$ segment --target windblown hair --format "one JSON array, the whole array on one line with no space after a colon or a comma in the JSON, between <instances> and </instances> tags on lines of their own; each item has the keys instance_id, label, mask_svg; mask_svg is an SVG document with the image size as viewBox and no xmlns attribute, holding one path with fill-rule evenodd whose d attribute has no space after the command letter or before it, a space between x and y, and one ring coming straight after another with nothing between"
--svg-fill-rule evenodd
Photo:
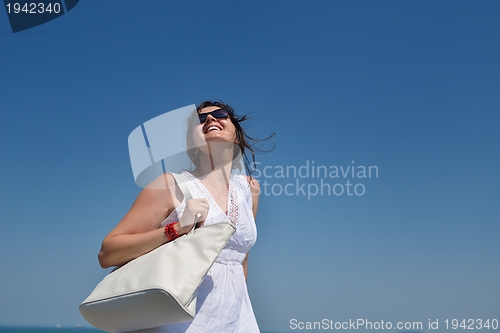
<instances>
[{"instance_id":1,"label":"windblown hair","mask_svg":"<svg viewBox=\"0 0 500 333\"><path fill-rule=\"evenodd\" d=\"M255 162L255 152L268 152L273 149L265 150L257 147L258 144L271 138L276 134L274 133L263 139L259 139L249 136L242 127L240 123L249 119L247 115L240 116L235 113L233 108L229 105L220 100L206 100L198 105L195 112L200 113L205 108L215 106L228 111L229 117L235 128L235 147L233 155L233 161L235 162L241 152L247 174L251 177L252 171L251 164ZM195 149L188 149L187 154L195 166L199 167L200 162L199 157L195 152ZM187 147L194 147L194 143L192 135L187 134L186 139ZM189 120L188 124L187 133L193 133L194 126L195 122ZM237 167L238 163L233 163L233 167ZM250 151L251 159L248 157Z\"/></svg>"}]
</instances>

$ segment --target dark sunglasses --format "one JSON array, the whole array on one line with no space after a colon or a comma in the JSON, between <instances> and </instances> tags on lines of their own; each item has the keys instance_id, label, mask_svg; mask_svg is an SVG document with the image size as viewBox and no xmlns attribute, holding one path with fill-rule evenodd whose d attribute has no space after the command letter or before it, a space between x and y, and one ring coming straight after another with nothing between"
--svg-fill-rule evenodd
<instances>
[{"instance_id":1,"label":"dark sunglasses","mask_svg":"<svg viewBox=\"0 0 500 333\"><path fill-rule=\"evenodd\" d=\"M199 120L201 124L205 123L206 120L208 115L212 115L214 118L219 119L227 118L229 116L229 112L226 110L222 109L218 109L211 112L206 113L198 114Z\"/></svg>"}]
</instances>

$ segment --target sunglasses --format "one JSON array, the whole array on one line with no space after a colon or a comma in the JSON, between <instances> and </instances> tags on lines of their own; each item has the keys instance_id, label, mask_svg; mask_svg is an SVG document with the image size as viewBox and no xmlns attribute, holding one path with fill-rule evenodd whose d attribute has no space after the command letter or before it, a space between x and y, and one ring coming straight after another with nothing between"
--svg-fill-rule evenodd
<instances>
[{"instance_id":1,"label":"sunglasses","mask_svg":"<svg viewBox=\"0 0 500 333\"><path fill-rule=\"evenodd\" d=\"M211 112L199 114L198 115L200 123L201 124L205 123L206 120L208 115L212 115L214 118L219 119L227 118L229 116L229 112L226 110L222 109L218 109Z\"/></svg>"}]
</instances>

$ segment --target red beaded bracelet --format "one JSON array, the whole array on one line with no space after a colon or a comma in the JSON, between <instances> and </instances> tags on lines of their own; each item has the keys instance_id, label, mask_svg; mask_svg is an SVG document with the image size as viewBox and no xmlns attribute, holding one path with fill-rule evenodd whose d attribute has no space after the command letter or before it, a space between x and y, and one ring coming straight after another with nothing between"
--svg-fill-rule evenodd
<instances>
[{"instance_id":1,"label":"red beaded bracelet","mask_svg":"<svg viewBox=\"0 0 500 333\"><path fill-rule=\"evenodd\" d=\"M171 241L179 237L179 236L176 230L175 229L175 225L179 223L177 222L173 222L171 223L170 223L165 226L164 233L169 241Z\"/></svg>"}]
</instances>

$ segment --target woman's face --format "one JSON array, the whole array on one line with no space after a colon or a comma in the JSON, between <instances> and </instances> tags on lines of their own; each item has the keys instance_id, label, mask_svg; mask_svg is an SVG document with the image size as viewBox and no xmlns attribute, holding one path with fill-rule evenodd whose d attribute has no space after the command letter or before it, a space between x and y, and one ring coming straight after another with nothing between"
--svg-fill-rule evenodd
<instances>
[{"instance_id":1,"label":"woman's face","mask_svg":"<svg viewBox=\"0 0 500 333\"><path fill-rule=\"evenodd\" d=\"M236 138L235 128L229 116L225 118L216 118L212 115L208 114L204 123L196 125L194 129L193 138L196 146L200 147L206 145L206 143L215 142L227 142L234 143ZM198 114L206 114L216 110L221 109L221 107L215 106L212 106L204 108Z\"/></svg>"}]
</instances>

